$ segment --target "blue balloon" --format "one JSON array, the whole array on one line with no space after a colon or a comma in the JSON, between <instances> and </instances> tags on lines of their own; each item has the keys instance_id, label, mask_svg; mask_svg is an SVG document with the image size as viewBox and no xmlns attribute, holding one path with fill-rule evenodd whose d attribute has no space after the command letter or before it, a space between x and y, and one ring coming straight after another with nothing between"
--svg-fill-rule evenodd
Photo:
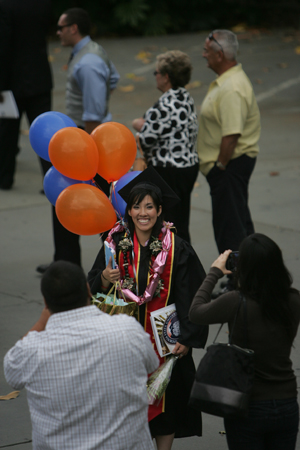
<instances>
[{"instance_id":1,"label":"blue balloon","mask_svg":"<svg viewBox=\"0 0 300 450\"><path fill-rule=\"evenodd\" d=\"M47 198L54 207L58 197L61 192L66 188L74 184L82 184L82 181L69 178L63 175L56 169L52 166L45 175L43 185L45 194Z\"/></svg>"},{"instance_id":2,"label":"blue balloon","mask_svg":"<svg viewBox=\"0 0 300 450\"><path fill-rule=\"evenodd\" d=\"M131 171L133 172L129 172L123 176L115 183L111 196L111 202L114 208L119 219L124 218L127 204L118 193L121 189L138 175L142 172L140 171Z\"/></svg>"},{"instance_id":3,"label":"blue balloon","mask_svg":"<svg viewBox=\"0 0 300 450\"><path fill-rule=\"evenodd\" d=\"M74 121L64 114L59 112L54 111L50 111L44 113L40 115L32 122L29 133L29 137L31 145L34 151L42 158L48 161L50 161L48 150L49 143L53 135L59 130L63 128L70 127L77 127Z\"/></svg>"}]
</instances>

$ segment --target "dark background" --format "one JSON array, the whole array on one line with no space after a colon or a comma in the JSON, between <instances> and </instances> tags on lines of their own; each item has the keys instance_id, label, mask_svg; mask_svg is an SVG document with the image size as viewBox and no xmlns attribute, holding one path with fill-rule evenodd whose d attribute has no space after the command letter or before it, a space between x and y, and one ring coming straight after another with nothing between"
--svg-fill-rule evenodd
<instances>
[{"instance_id":1,"label":"dark background","mask_svg":"<svg viewBox=\"0 0 300 450\"><path fill-rule=\"evenodd\" d=\"M82 7L88 11L93 21L93 36L100 36L115 37L122 36L155 35L183 32L194 32L219 28L231 28L238 25L248 28L273 28L290 27L294 29L299 29L300 23L300 0L106 0L102 1L92 0L52 0L53 9L51 33L54 33L58 18L64 10L73 7Z\"/></svg>"}]
</instances>

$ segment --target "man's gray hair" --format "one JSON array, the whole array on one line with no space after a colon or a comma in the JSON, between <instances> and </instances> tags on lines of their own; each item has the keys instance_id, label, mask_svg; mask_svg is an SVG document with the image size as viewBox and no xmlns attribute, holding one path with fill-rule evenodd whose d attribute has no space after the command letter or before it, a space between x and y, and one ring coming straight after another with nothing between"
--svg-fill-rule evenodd
<instances>
[{"instance_id":1,"label":"man's gray hair","mask_svg":"<svg viewBox=\"0 0 300 450\"><path fill-rule=\"evenodd\" d=\"M213 30L213 35L222 47L225 56L227 60L233 61L237 59L237 55L239 46L238 42L237 37L234 33L228 30Z\"/></svg>"}]
</instances>

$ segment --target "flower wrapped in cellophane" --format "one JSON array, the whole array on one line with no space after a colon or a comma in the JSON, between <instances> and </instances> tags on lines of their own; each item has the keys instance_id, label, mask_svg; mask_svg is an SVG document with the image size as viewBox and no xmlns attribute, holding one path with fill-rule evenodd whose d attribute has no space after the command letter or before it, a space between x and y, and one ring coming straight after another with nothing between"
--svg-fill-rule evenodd
<instances>
[{"instance_id":1,"label":"flower wrapped in cellophane","mask_svg":"<svg viewBox=\"0 0 300 450\"><path fill-rule=\"evenodd\" d=\"M99 293L91 297L91 303L97 306L101 311L106 313L110 315L119 314L126 314L135 317L137 320L138 312L137 302L126 302L125 297L121 298L117 298L117 291L121 297L122 291L118 280L111 288L107 294Z\"/></svg>"},{"instance_id":2,"label":"flower wrapped in cellophane","mask_svg":"<svg viewBox=\"0 0 300 450\"><path fill-rule=\"evenodd\" d=\"M154 371L148 379L147 384L148 405L158 405L169 383L174 366L178 358L178 356L171 355L156 371Z\"/></svg>"}]
</instances>

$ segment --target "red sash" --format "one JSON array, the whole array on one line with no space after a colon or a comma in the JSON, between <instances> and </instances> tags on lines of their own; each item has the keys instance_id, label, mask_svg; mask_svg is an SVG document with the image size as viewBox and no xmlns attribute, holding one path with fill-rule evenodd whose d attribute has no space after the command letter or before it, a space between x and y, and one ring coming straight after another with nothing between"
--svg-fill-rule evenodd
<instances>
[{"instance_id":1,"label":"red sash","mask_svg":"<svg viewBox=\"0 0 300 450\"><path fill-rule=\"evenodd\" d=\"M166 306L167 305L171 286L172 273L174 256L174 234L171 232L172 242L166 261L165 267L163 272L160 276L163 282L163 289L160 290L160 297L155 297L149 302L145 304L145 322L143 325L145 330L150 336L155 351L160 361L160 365L165 361L165 357L161 358L158 353L156 346L150 319L150 313ZM135 276L133 267L130 261L130 249L127 253L128 269L130 278L136 279L137 286L138 288L138 282L140 262L140 245L134 232L134 264L136 276ZM158 406L152 405L149 406L148 415L148 422L160 414L165 411L165 394ZM124 266L124 258L122 250L119 254L119 266L122 279L125 275ZM156 258L153 255L151 258L152 264ZM148 282L149 284L151 274L149 271L148 276ZM161 234L158 238L161 239Z\"/></svg>"}]
</instances>

